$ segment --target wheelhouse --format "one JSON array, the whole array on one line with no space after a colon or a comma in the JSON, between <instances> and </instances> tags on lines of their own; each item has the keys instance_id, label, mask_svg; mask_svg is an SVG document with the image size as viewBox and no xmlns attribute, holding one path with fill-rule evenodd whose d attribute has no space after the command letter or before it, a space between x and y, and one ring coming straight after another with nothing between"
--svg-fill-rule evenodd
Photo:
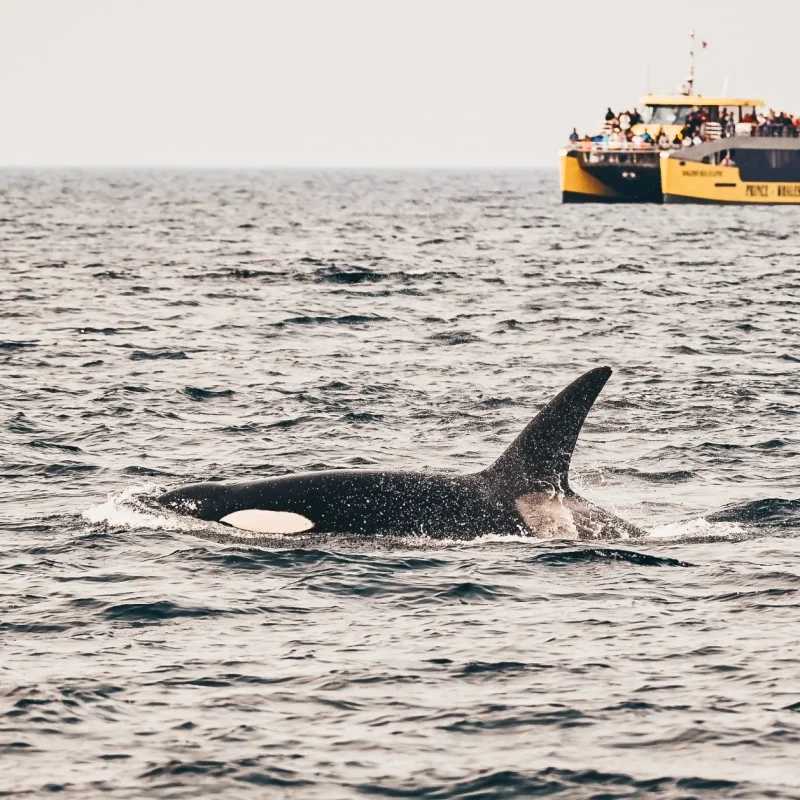
<instances>
[{"instance_id":1,"label":"wheelhouse","mask_svg":"<svg viewBox=\"0 0 800 800\"><path fill-rule=\"evenodd\" d=\"M708 121L718 123L724 118L731 120L738 124L744 122L746 116L751 115L754 119L760 107L764 107L764 101L760 99L741 98L708 97L700 95L648 95L642 98L641 103L645 108L642 123L633 127L633 132L640 135L646 132L655 139L662 132L671 140L685 125L693 109L703 110Z\"/></svg>"}]
</instances>

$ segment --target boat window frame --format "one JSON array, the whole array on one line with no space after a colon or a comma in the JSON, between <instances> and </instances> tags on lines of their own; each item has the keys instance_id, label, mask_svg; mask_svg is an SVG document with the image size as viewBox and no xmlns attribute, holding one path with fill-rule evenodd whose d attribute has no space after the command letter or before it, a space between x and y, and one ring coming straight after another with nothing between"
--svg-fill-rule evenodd
<instances>
[{"instance_id":1,"label":"boat window frame","mask_svg":"<svg viewBox=\"0 0 800 800\"><path fill-rule=\"evenodd\" d=\"M673 126L683 127L686 123L688 116L691 111L691 106L677 105L654 105L646 107L650 110L649 118L644 123L648 125ZM661 109L671 109L675 114L675 120L671 122L654 119L656 112Z\"/></svg>"}]
</instances>

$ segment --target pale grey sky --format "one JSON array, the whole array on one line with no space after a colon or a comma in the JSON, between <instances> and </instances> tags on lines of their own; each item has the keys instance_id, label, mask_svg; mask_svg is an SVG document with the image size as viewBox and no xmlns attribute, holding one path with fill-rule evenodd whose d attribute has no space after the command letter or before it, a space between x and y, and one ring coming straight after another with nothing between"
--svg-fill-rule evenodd
<instances>
[{"instance_id":1,"label":"pale grey sky","mask_svg":"<svg viewBox=\"0 0 800 800\"><path fill-rule=\"evenodd\" d=\"M0 0L0 165L495 166L547 166L556 164L556 152L575 123L581 131L594 131L608 106L633 106L648 87L654 90L675 91L687 72L688 31L692 28L710 44L697 58L697 88L707 94L719 93L727 76L729 95L758 95L775 108L800 113L800 83L797 79L799 0L693 0L671 3L660 0L573 0L559 3L512 0L7 0Z\"/></svg>"}]
</instances>

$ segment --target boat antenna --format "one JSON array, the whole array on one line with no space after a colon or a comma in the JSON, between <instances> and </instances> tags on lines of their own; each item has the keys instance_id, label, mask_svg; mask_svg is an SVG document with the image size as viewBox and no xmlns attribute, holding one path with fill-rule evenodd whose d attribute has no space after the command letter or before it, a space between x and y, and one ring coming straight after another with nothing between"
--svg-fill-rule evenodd
<instances>
[{"instance_id":1,"label":"boat antenna","mask_svg":"<svg viewBox=\"0 0 800 800\"><path fill-rule=\"evenodd\" d=\"M694 86L695 74L695 30L690 30L690 64L689 73L685 81L683 92L684 95L692 95Z\"/></svg>"}]
</instances>

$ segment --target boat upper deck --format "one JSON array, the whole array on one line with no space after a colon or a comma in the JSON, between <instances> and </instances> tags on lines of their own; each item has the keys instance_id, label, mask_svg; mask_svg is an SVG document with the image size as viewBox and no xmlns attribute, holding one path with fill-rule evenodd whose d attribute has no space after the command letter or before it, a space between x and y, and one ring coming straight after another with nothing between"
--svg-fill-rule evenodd
<instances>
[{"instance_id":1,"label":"boat upper deck","mask_svg":"<svg viewBox=\"0 0 800 800\"><path fill-rule=\"evenodd\" d=\"M800 152L800 138L794 137L757 137L742 136L708 141L699 144L683 148L675 148L680 151L679 156L681 160L704 163L712 163L714 156L731 151L759 151Z\"/></svg>"}]
</instances>

